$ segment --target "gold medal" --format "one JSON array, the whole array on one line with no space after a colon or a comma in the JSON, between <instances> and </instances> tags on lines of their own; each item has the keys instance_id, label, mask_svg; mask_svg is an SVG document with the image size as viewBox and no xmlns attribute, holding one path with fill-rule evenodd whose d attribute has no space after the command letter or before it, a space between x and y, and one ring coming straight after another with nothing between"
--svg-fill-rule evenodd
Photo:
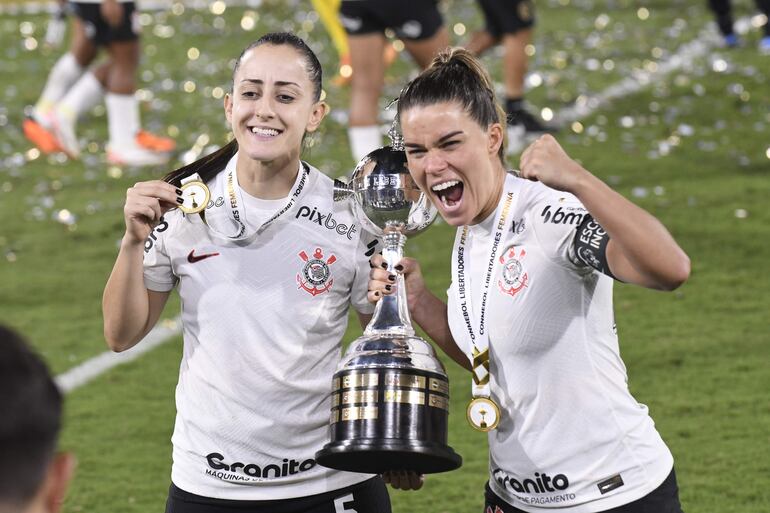
<instances>
[{"instance_id":1,"label":"gold medal","mask_svg":"<svg viewBox=\"0 0 770 513\"><path fill-rule=\"evenodd\" d=\"M500 410L496 403L491 399L487 397L477 397L470 402L467 409L467 418L472 427L477 430L484 432L490 431L496 428L499 422L500 416Z\"/></svg>"},{"instance_id":2,"label":"gold medal","mask_svg":"<svg viewBox=\"0 0 770 513\"><path fill-rule=\"evenodd\" d=\"M181 185L183 203L179 207L185 214L194 214L203 211L207 206L210 200L210 191L204 182L197 180L192 180Z\"/></svg>"}]
</instances>

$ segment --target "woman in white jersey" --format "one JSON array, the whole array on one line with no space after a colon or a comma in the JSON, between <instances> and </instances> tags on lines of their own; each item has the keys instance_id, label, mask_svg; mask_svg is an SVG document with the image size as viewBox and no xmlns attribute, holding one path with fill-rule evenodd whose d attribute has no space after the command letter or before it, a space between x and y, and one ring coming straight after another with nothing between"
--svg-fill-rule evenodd
<instances>
[{"instance_id":1,"label":"woman in white jersey","mask_svg":"<svg viewBox=\"0 0 770 513\"><path fill-rule=\"evenodd\" d=\"M612 304L613 279L654 289L673 290L689 277L690 261L659 221L615 192L569 157L552 136L544 135L522 154L519 174L507 171L504 164L504 123L486 71L464 50L447 50L403 90L397 105L410 172L449 224L457 227L447 305L426 289L417 261L404 259L399 270L406 275L412 317L449 355L472 371L473 406L467 416L480 429L489 431L490 477L486 493L486 513L556 510L567 513L618 512L680 513L672 455L657 432L646 408L630 396L616 336ZM394 292L379 256L372 258L370 301Z\"/></svg>"},{"instance_id":2,"label":"woman in white jersey","mask_svg":"<svg viewBox=\"0 0 770 513\"><path fill-rule=\"evenodd\" d=\"M128 190L124 211L126 232L103 298L105 337L113 351L131 348L155 325L174 286L181 296L184 349L176 395L177 414L173 438L172 482L166 512L213 513L232 511L300 513L391 512L387 492L380 477L329 470L316 464L312 456L327 441L330 381L338 361L350 303L357 309L363 325L372 309L366 299L369 259L376 249L346 208L333 203L333 181L300 159L303 137L317 129L327 110L321 99L322 71L316 56L302 40L289 33L271 33L249 45L235 63L232 92L225 97L225 113L235 139L214 154L157 180L138 183ZM200 213L190 213L198 204L207 207Z\"/></svg>"}]
</instances>

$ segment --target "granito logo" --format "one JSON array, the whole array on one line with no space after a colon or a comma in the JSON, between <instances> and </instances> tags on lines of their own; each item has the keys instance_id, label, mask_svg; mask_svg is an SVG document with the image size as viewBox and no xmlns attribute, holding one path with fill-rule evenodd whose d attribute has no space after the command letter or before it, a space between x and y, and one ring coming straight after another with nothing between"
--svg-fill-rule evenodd
<instances>
[{"instance_id":1,"label":"granito logo","mask_svg":"<svg viewBox=\"0 0 770 513\"><path fill-rule=\"evenodd\" d=\"M543 494L566 490L569 486L569 481L566 475L562 474L558 474L552 477L545 473L540 473L536 472L533 479L524 479L520 481L507 475L503 470L498 468L493 471L493 476L500 485L512 491L520 493Z\"/></svg>"},{"instance_id":2,"label":"granito logo","mask_svg":"<svg viewBox=\"0 0 770 513\"><path fill-rule=\"evenodd\" d=\"M147 253L151 250L157 240L157 233L161 233L165 231L169 227L168 223L164 219L164 217L160 217L160 222L153 230L145 241L144 248L144 252Z\"/></svg>"},{"instance_id":3,"label":"granito logo","mask_svg":"<svg viewBox=\"0 0 770 513\"><path fill-rule=\"evenodd\" d=\"M310 207L302 205L298 210L295 219L302 217L307 219L312 222L316 222L319 226L323 226L327 229L335 231L340 235L346 235L348 240L352 240L352 236L357 230L356 225L352 224L349 228L346 224L339 223L334 219L332 213L323 214L314 206L311 211Z\"/></svg>"},{"instance_id":4,"label":"granito logo","mask_svg":"<svg viewBox=\"0 0 770 513\"><path fill-rule=\"evenodd\" d=\"M301 462L293 459L284 458L280 464L269 464L262 467L252 463L235 462L229 463L224 462L225 456L219 453L211 453L206 456L208 465L211 469L206 469L206 474L216 477L223 480L234 481L252 481L258 479L269 479L289 476L312 469L316 464L315 459L308 459Z\"/></svg>"},{"instance_id":5,"label":"granito logo","mask_svg":"<svg viewBox=\"0 0 770 513\"><path fill-rule=\"evenodd\" d=\"M558 207L555 211L551 212L551 205L547 205L541 213L544 223L563 224L579 225L582 221L583 217L586 213L585 209L577 207Z\"/></svg>"}]
</instances>

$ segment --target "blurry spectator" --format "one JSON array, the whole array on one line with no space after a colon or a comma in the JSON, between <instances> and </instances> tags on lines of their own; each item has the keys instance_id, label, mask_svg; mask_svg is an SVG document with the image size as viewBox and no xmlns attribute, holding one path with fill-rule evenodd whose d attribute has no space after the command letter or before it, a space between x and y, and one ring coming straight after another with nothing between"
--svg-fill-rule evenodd
<instances>
[{"instance_id":1,"label":"blurry spectator","mask_svg":"<svg viewBox=\"0 0 770 513\"><path fill-rule=\"evenodd\" d=\"M502 44L504 49L503 66L503 74L505 93L504 105L507 116L508 153L519 153L530 140L545 133L556 132L555 128L547 125L540 119L527 110L524 100L525 87L524 83L528 67L527 45L531 42L534 23L534 7L531 0L477 0L483 12L486 25L485 29L474 33L467 46L468 50L478 56L497 44Z\"/></svg>"},{"instance_id":2,"label":"blurry spectator","mask_svg":"<svg viewBox=\"0 0 770 513\"><path fill-rule=\"evenodd\" d=\"M61 419L62 396L51 377L44 362L30 349L19 335L7 328L0 326L0 513L47 513L59 511L65 495L66 489L74 470L74 457L70 454L56 454L56 448Z\"/></svg>"},{"instance_id":3,"label":"blurry spectator","mask_svg":"<svg viewBox=\"0 0 770 513\"><path fill-rule=\"evenodd\" d=\"M139 26L133 0L96 0L88 2L70 2L69 7L73 13L72 38L69 51L57 61L50 73L43 91L30 116L24 123L24 132L27 138L44 153L62 151L74 160L80 156L80 146L75 131L77 119L105 97L109 127L109 141L107 145L107 159L112 163L138 166L163 164L169 160L169 154L176 146L172 140L141 130L138 100L135 96L137 71L140 57ZM106 48L109 55L107 62L91 70L86 69L93 63L101 46Z\"/></svg>"},{"instance_id":4,"label":"blurry spectator","mask_svg":"<svg viewBox=\"0 0 770 513\"><path fill-rule=\"evenodd\" d=\"M709 6L715 15L718 26L726 47L735 47L739 45L740 40L734 30L734 22L732 12L731 0L709 0ZM759 51L765 54L770 54L770 0L755 0L756 6L765 16L767 20L764 26L764 34L759 44Z\"/></svg>"},{"instance_id":5,"label":"blurry spectator","mask_svg":"<svg viewBox=\"0 0 770 513\"><path fill-rule=\"evenodd\" d=\"M386 63L382 57L387 43L385 30L389 28L403 41L406 49L420 67L424 69L438 52L449 45L449 36L435 0L394 0L386 2L379 0L343 0L340 9L340 18L347 33L352 67L350 118L348 133L353 159L357 161L383 144L378 124L378 104L384 82Z\"/></svg>"}]
</instances>

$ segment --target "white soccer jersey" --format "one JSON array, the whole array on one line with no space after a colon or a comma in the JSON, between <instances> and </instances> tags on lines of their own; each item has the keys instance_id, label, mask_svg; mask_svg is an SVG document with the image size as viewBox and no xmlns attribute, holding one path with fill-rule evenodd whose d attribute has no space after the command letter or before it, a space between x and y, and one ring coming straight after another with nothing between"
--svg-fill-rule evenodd
<instances>
[{"instance_id":1,"label":"white soccer jersey","mask_svg":"<svg viewBox=\"0 0 770 513\"><path fill-rule=\"evenodd\" d=\"M576 197L508 174L505 191L513 191L513 200L497 253L488 293L485 316L490 348L491 395L503 411L498 428L489 433L490 459L490 486L495 493L515 507L532 512L550 509L572 513L588 513L607 510L639 499L659 486L672 470L673 457L656 430L645 405L639 404L628 391L626 369L620 357L612 306L612 279L575 260L573 244L576 229L587 212ZM471 227L466 254L472 261L465 262L475 309L479 309L482 284L486 277L493 235L493 215L482 224ZM468 354L470 336L461 310L456 277L448 292L449 324L456 342Z\"/></svg>"},{"instance_id":2,"label":"white soccer jersey","mask_svg":"<svg viewBox=\"0 0 770 513\"><path fill-rule=\"evenodd\" d=\"M313 456L328 440L331 381L342 352L340 342L347 326L349 305L366 314L374 309L366 300L369 267L368 258L376 250L371 238L362 231L346 204L334 203L332 180L313 167L300 172L292 191L302 189L294 206L281 215L250 243L234 242L217 235L196 215L184 215L177 209L166 214L145 245L144 280L149 290L169 291L176 286L181 297L184 345L176 396L177 414L174 431L172 481L183 490L206 497L239 500L270 500L308 496L338 489L369 479L370 475L335 471L317 465ZM208 184L212 193L205 217L210 226L227 235L233 232L224 170ZM235 156L227 167L234 167Z\"/></svg>"}]
</instances>

